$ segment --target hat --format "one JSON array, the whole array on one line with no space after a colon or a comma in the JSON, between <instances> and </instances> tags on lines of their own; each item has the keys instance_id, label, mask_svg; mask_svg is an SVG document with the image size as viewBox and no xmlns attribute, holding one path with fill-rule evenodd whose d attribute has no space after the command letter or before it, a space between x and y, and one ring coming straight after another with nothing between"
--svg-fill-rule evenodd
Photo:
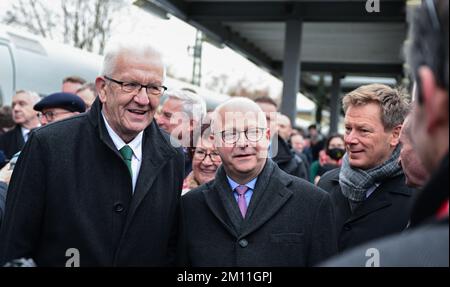
<instances>
[{"instance_id":1,"label":"hat","mask_svg":"<svg viewBox=\"0 0 450 287\"><path fill-rule=\"evenodd\" d=\"M57 93L54 93L47 96L34 105L34 110L38 111L42 111L43 109L50 108L61 108L73 112L81 112L79 113L85 112L86 109L84 101L80 97L76 95L71 93L66 93L61 92Z\"/></svg>"}]
</instances>

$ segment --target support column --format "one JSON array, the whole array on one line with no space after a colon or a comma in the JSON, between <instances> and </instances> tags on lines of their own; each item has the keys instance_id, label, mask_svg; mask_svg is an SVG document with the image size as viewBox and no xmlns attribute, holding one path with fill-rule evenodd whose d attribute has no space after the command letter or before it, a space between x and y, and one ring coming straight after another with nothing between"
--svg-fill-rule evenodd
<instances>
[{"instance_id":1,"label":"support column","mask_svg":"<svg viewBox=\"0 0 450 287\"><path fill-rule=\"evenodd\" d=\"M292 125L295 125L295 120L297 113L297 94L300 88L300 79L301 73L300 56L302 32L302 21L297 19L291 19L286 21L285 44L283 67L283 94L280 112L289 117L292 122Z\"/></svg>"},{"instance_id":2,"label":"support column","mask_svg":"<svg viewBox=\"0 0 450 287\"><path fill-rule=\"evenodd\" d=\"M336 133L337 133L338 129L339 118L341 109L341 101L340 97L341 85L341 75L338 73L333 73L332 76L332 87L330 105L330 126L329 135Z\"/></svg>"}]
</instances>

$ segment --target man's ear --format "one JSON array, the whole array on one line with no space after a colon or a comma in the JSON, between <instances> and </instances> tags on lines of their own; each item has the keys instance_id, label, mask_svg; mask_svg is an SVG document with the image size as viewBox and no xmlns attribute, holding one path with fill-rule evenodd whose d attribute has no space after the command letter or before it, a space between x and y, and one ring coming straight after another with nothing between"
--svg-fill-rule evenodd
<instances>
[{"instance_id":1,"label":"man's ear","mask_svg":"<svg viewBox=\"0 0 450 287\"><path fill-rule=\"evenodd\" d=\"M270 128L267 128L266 132L266 136L267 140L269 140L270 142L271 132Z\"/></svg>"},{"instance_id":2,"label":"man's ear","mask_svg":"<svg viewBox=\"0 0 450 287\"><path fill-rule=\"evenodd\" d=\"M429 134L433 134L435 130L448 122L448 93L442 89L437 85L435 77L433 73L430 68L426 67L421 67L419 70L419 76L421 80L421 85L422 89L421 92L423 100L423 105L425 110L426 116L425 118L426 122L426 129Z\"/></svg>"},{"instance_id":3,"label":"man's ear","mask_svg":"<svg viewBox=\"0 0 450 287\"><path fill-rule=\"evenodd\" d=\"M106 83L104 78L102 77L97 77L95 81L96 90L98 95L101 102L104 103L106 102Z\"/></svg>"},{"instance_id":4,"label":"man's ear","mask_svg":"<svg viewBox=\"0 0 450 287\"><path fill-rule=\"evenodd\" d=\"M402 125L401 124L394 127L391 132L392 136L390 143L391 146L393 147L397 146L400 142L400 135L402 127Z\"/></svg>"}]
</instances>

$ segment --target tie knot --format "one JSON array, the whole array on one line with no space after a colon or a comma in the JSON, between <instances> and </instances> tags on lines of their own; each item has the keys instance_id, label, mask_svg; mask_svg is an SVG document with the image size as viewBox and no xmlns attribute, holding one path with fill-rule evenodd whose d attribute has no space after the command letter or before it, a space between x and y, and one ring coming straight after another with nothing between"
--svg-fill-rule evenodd
<instances>
[{"instance_id":1,"label":"tie knot","mask_svg":"<svg viewBox=\"0 0 450 287\"><path fill-rule=\"evenodd\" d=\"M244 185L240 185L235 188L236 192L240 195L244 195L248 190L248 187Z\"/></svg>"},{"instance_id":2,"label":"tie knot","mask_svg":"<svg viewBox=\"0 0 450 287\"><path fill-rule=\"evenodd\" d=\"M121 155L124 160L131 161L132 157L133 151L130 146L126 145L119 150L119 151Z\"/></svg>"}]
</instances>

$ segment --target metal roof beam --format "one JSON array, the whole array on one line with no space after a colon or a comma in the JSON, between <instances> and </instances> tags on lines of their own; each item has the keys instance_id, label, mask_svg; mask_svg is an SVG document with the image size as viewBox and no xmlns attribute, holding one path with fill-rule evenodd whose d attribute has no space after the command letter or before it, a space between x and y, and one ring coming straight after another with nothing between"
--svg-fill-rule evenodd
<instances>
[{"instance_id":1,"label":"metal roof beam","mask_svg":"<svg viewBox=\"0 0 450 287\"><path fill-rule=\"evenodd\" d=\"M331 73L354 74L377 75L391 75L395 76L403 74L403 65L400 63L397 64L393 63L328 63L306 62L304 60L301 64L301 70L304 72L316 72ZM282 62L278 61L272 64L272 65L275 70L282 71Z\"/></svg>"},{"instance_id":2,"label":"metal roof beam","mask_svg":"<svg viewBox=\"0 0 450 287\"><path fill-rule=\"evenodd\" d=\"M340 2L317 0L319 1L286 2L274 1L226 1L212 2L204 1L198 2L194 1L189 3L187 7L187 16L194 21L214 21L218 22L233 21L237 22L282 21L289 19L300 19L304 22L405 22L406 8L405 1L400 0L380 1L380 11L370 13L366 11L366 0L356 1L338 1Z\"/></svg>"},{"instance_id":3,"label":"metal roof beam","mask_svg":"<svg viewBox=\"0 0 450 287\"><path fill-rule=\"evenodd\" d=\"M211 33L220 38L221 42L225 44L231 48L241 53L251 61L258 65L262 66L269 70L273 70L273 62L271 58L249 42L243 38L237 33L232 31L228 28L223 26L218 23L208 23L207 25L203 25L201 22L197 25L204 27L203 29L210 33Z\"/></svg>"}]
</instances>

